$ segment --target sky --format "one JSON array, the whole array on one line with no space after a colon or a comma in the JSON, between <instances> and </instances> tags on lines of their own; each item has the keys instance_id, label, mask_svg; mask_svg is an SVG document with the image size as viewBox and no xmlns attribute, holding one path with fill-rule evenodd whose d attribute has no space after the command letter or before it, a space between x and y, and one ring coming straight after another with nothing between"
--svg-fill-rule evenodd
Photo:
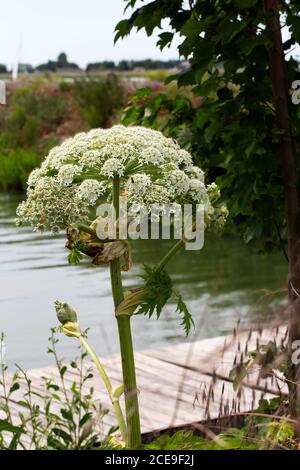
<instances>
[{"instance_id":1,"label":"sky","mask_svg":"<svg viewBox=\"0 0 300 470\"><path fill-rule=\"evenodd\" d=\"M114 29L119 20L125 18L123 12L125 4L124 0L0 0L0 13L1 17L0 32L0 62L11 68L16 62L29 63L35 66L50 59L55 60L60 52L67 52L69 61L78 63L81 67L85 67L87 63L108 60L113 60L117 62L123 59L144 59L148 58L165 60L178 58L177 46L179 41L178 36L171 47L160 51L156 46L156 36L149 37L143 32L134 32L127 38L118 41L116 45L113 45ZM293 50L293 55L300 57L300 46ZM284 39L288 38L288 32L283 30Z\"/></svg>"},{"instance_id":2,"label":"sky","mask_svg":"<svg viewBox=\"0 0 300 470\"><path fill-rule=\"evenodd\" d=\"M149 38L142 32L134 33L128 38L121 40L114 46L113 41L115 25L125 17L123 13L125 2L120 0L0 0L0 13L1 17L0 36L0 63L4 63L10 67L16 62L16 58L20 56L19 62L35 65L45 62L49 59L55 59L61 51L67 53L69 61L75 62L84 67L87 63L106 60L139 59L147 58L168 60L178 58L176 44L172 47L161 52L156 46L154 37Z\"/></svg>"}]
</instances>

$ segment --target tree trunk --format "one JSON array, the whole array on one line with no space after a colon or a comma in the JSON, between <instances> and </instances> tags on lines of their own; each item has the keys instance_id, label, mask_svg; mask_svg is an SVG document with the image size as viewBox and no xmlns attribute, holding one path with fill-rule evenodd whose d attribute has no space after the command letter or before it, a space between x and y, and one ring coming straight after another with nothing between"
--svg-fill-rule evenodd
<instances>
[{"instance_id":1,"label":"tree trunk","mask_svg":"<svg viewBox=\"0 0 300 470\"><path fill-rule=\"evenodd\" d=\"M289 262L288 285L289 307L289 356L290 366L289 379L294 382L299 381L299 366L292 364L291 360L292 346L293 342L300 339L300 245L299 222L299 206L297 182L297 174L291 130L289 120L288 102L289 98L289 88L283 50L280 20L279 6L277 0L264 0L264 4L266 16L266 24L271 44L269 50L269 65L272 83L274 104L276 113L277 126L281 132L280 137L280 151L281 167L284 189L285 207L288 236L288 252ZM296 415L297 402L300 398L300 382L299 385L290 384L290 402L291 410L294 416Z\"/></svg>"}]
</instances>

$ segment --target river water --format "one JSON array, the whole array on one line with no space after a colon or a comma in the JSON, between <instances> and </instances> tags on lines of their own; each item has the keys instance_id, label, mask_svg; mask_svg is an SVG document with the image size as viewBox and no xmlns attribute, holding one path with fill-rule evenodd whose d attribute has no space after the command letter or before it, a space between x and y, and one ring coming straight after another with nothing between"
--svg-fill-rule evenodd
<instances>
[{"instance_id":1,"label":"river water","mask_svg":"<svg viewBox=\"0 0 300 470\"><path fill-rule=\"evenodd\" d=\"M26 368L44 366L53 361L47 354L47 340L50 328L57 325L53 302L57 299L66 301L76 309L82 328L90 327L89 338L98 355L106 355L118 351L118 339L111 295L108 269L92 267L88 260L77 266L68 266L64 238L33 233L29 227L16 228L14 224L15 210L21 196L14 195L0 195L0 330L6 334L6 358L9 365L17 363ZM281 253L264 257L234 237L221 237L209 234L205 239L204 247L200 252L183 251L170 263L169 270L176 286L184 296L195 320L196 330L190 335L189 340L211 337L230 333L240 317L245 322L270 321L267 311L270 305L278 305L284 298L279 295L265 296L266 293L284 289L287 269L286 263ZM159 320L137 316L133 318L134 345L137 350L186 341L178 316L173 304L166 307ZM137 286L136 276L141 270L141 264L157 263L173 242L167 241L162 242L147 240L133 243L134 268L125 277L125 286ZM68 360L78 354L76 340L60 336L59 353Z\"/></svg>"}]
</instances>

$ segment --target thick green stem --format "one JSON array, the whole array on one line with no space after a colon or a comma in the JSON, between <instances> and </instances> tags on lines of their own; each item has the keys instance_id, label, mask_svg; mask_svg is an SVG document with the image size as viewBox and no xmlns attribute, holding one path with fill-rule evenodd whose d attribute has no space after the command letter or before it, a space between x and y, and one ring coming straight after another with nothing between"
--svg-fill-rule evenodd
<instances>
[{"instance_id":1,"label":"thick green stem","mask_svg":"<svg viewBox=\"0 0 300 470\"><path fill-rule=\"evenodd\" d=\"M117 419L119 428L124 442L125 444L127 437L126 426L123 415L121 407L120 408L119 398L116 398L113 394L113 388L104 368L103 367L94 351L90 346L87 341L83 336L80 336L80 340L82 344L86 350L89 354L95 365L104 383L113 405Z\"/></svg>"},{"instance_id":2,"label":"thick green stem","mask_svg":"<svg viewBox=\"0 0 300 470\"><path fill-rule=\"evenodd\" d=\"M133 348L130 321L130 316L122 315L117 317L119 336L122 363L123 379L125 395L126 418L127 424L127 447L135 449L141 446L141 437L139 411L135 368ZM110 264L110 270L112 290L115 308L115 310L124 299L120 266L119 259L115 259ZM115 177L113 185L113 203L117 220L119 217L119 178Z\"/></svg>"}]
</instances>

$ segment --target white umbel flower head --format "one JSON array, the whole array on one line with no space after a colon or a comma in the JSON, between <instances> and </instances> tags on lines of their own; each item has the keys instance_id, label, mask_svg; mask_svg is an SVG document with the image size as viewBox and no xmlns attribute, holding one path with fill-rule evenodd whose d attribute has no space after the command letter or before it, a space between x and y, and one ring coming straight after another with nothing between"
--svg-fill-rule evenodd
<instances>
[{"instance_id":1,"label":"white umbel flower head","mask_svg":"<svg viewBox=\"0 0 300 470\"><path fill-rule=\"evenodd\" d=\"M89 221L90 211L104 195L110 200L114 177L120 178L121 193L126 194L128 206L145 204L149 209L152 204L170 204L199 203L204 204L207 224L213 220L214 209L213 204L219 194L217 186L213 184L205 187L202 169L194 166L189 152L180 148L177 142L172 139L164 137L161 132L138 126L127 127L118 125L108 129L94 129L86 133L82 132L69 139L51 150L39 169L32 171L28 181L27 199L17 209L18 223L29 223L36 229L49 229L55 231L77 223ZM218 212L218 226L221 219ZM224 210L221 215L226 215Z\"/></svg>"}]
</instances>

